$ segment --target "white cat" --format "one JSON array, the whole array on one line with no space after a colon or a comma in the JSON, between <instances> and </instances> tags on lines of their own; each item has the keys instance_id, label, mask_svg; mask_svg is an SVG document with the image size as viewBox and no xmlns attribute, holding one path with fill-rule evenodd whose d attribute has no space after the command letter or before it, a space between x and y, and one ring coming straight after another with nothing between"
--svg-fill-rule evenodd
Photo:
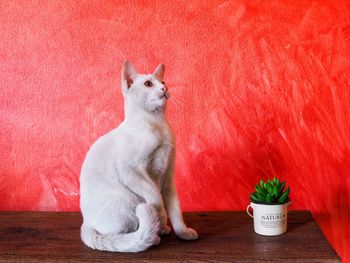
<instances>
[{"instance_id":1,"label":"white cat","mask_svg":"<svg viewBox=\"0 0 350 263\"><path fill-rule=\"evenodd\" d=\"M142 251L160 242L160 235L170 233L170 228L167 224L167 215L170 218L175 234L182 239L191 240L198 238L197 232L184 224L174 181L174 160L175 154L174 139L171 129L165 119L164 112L166 101L169 97L166 85L163 81L164 65L159 65L153 74L137 74L130 62L125 62L122 71L122 91L125 102L125 119L118 127L98 139L91 147L82 166L80 182L80 205L83 218L83 224L81 228L81 238L86 245L94 249L117 252L135 252Z\"/></svg>"}]
</instances>

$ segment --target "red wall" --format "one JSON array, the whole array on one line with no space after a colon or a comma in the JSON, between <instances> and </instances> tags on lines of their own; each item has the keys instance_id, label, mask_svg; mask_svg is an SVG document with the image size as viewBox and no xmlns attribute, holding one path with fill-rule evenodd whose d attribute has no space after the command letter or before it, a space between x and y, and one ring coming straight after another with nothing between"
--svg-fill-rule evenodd
<instances>
[{"instance_id":1,"label":"red wall","mask_svg":"<svg viewBox=\"0 0 350 263\"><path fill-rule=\"evenodd\" d=\"M177 137L177 185L184 210L241 210L245 208L254 183L260 178L279 176L291 184L294 209L310 209L327 237L346 262L350 262L350 175L350 1L222 1L126 1L122 5L116 1L1 1L0 6L0 204L0 210L78 210L79 171L85 154L94 140L120 123L123 118L123 103L120 90L120 71L123 60L130 59L141 72L150 72L160 63L166 64L166 79L172 94L168 107L168 117Z\"/></svg>"}]
</instances>

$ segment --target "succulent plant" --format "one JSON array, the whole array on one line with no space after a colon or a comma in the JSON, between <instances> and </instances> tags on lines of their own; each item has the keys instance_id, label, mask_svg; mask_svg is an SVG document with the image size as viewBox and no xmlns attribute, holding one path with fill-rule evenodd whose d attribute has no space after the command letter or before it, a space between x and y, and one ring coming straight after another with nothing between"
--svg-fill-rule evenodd
<instances>
[{"instance_id":1,"label":"succulent plant","mask_svg":"<svg viewBox=\"0 0 350 263\"><path fill-rule=\"evenodd\" d=\"M284 191L285 185L285 181L281 182L280 181L280 180L274 177L272 180L269 179L266 181L261 180L260 182L261 183L256 185L255 190L250 196L251 200L252 201L256 203L269 204L283 204L287 202L288 200L289 195L290 191L290 187L289 187L285 190Z\"/></svg>"}]
</instances>

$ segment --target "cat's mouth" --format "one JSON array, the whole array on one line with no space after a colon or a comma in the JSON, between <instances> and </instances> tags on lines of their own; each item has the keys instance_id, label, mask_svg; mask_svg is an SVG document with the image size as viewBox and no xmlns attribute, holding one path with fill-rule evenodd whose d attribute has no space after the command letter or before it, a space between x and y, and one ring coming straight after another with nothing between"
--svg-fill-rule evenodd
<instances>
[{"instance_id":1,"label":"cat's mouth","mask_svg":"<svg viewBox=\"0 0 350 263\"><path fill-rule=\"evenodd\" d=\"M165 98L165 99L169 99L170 97L168 92L165 92L160 98L160 99Z\"/></svg>"},{"instance_id":2,"label":"cat's mouth","mask_svg":"<svg viewBox=\"0 0 350 263\"><path fill-rule=\"evenodd\" d=\"M164 101L170 98L169 94L170 93L167 92L163 93L160 97L152 99L152 101L163 100L161 101L165 100Z\"/></svg>"}]
</instances>

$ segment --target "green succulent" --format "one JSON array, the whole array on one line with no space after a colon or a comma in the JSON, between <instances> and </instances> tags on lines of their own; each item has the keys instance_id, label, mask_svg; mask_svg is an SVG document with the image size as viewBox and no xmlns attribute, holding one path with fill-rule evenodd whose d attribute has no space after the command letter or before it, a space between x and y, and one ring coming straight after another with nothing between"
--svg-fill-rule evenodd
<instances>
[{"instance_id":1,"label":"green succulent","mask_svg":"<svg viewBox=\"0 0 350 263\"><path fill-rule=\"evenodd\" d=\"M260 182L261 183L256 185L255 190L250 196L251 200L252 201L256 203L271 204L283 204L287 202L288 200L289 195L290 191L290 187L284 190L285 186L285 181L281 182L280 181L280 180L274 177L272 180L269 179L266 181L261 180Z\"/></svg>"}]
</instances>

